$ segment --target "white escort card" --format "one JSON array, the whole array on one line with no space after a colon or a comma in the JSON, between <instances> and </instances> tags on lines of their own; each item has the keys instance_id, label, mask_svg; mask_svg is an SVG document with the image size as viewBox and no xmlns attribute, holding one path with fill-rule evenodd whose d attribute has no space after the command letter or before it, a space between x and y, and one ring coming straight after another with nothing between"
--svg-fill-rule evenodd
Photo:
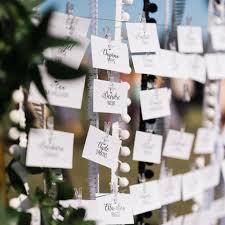
<instances>
[{"instance_id":1,"label":"white escort card","mask_svg":"<svg viewBox=\"0 0 225 225\"><path fill-rule=\"evenodd\" d=\"M162 146L163 137L160 135L158 135L150 133L138 131L136 131L135 139L134 143L133 156L133 160L147 162L153 163L160 164L161 160L161 156Z\"/></svg>"},{"instance_id":2,"label":"white escort card","mask_svg":"<svg viewBox=\"0 0 225 225\"><path fill-rule=\"evenodd\" d=\"M43 66L39 66L39 69L41 73L42 79L43 84L46 91L47 97L50 105L80 109L82 105L83 94L84 90L85 82L85 76L76 79L68 80L61 80L53 78L52 76L48 74L45 67ZM46 104L47 102L45 98L40 94L37 88L34 83L31 83L30 89L29 92L28 101L38 104Z\"/></svg>"},{"instance_id":3,"label":"white escort card","mask_svg":"<svg viewBox=\"0 0 225 225\"><path fill-rule=\"evenodd\" d=\"M159 209L161 206L159 194L159 185L158 181L149 181L151 182L147 182L139 184L131 185L130 187L130 191L131 197L133 201L132 206L133 210L133 214L136 215L140 214L157 209Z\"/></svg>"},{"instance_id":4,"label":"white escort card","mask_svg":"<svg viewBox=\"0 0 225 225\"><path fill-rule=\"evenodd\" d=\"M95 36L92 35L91 38L92 58L93 67L95 68L114 71L124 73L130 74L131 73L131 69L129 63L129 57L127 44L112 40L107 40L107 39Z\"/></svg>"},{"instance_id":5,"label":"white escort card","mask_svg":"<svg viewBox=\"0 0 225 225\"><path fill-rule=\"evenodd\" d=\"M218 25L214 26L210 26L209 32L210 32L212 46L213 50L218 51L225 51L225 26L223 25Z\"/></svg>"},{"instance_id":6,"label":"white escort card","mask_svg":"<svg viewBox=\"0 0 225 225\"><path fill-rule=\"evenodd\" d=\"M189 75L188 73L189 78L193 80L201 83L205 83L206 81L206 67L204 57L201 56L196 54L187 54L189 55L185 55L186 62L187 60Z\"/></svg>"},{"instance_id":7,"label":"white escort card","mask_svg":"<svg viewBox=\"0 0 225 225\"><path fill-rule=\"evenodd\" d=\"M178 46L179 52L186 53L203 53L203 44L202 31L201 27L195 26L178 26L177 29L178 42Z\"/></svg>"},{"instance_id":8,"label":"white escort card","mask_svg":"<svg viewBox=\"0 0 225 225\"><path fill-rule=\"evenodd\" d=\"M156 24L154 23L126 23L127 33L130 49L131 53L155 52L158 51L160 48Z\"/></svg>"},{"instance_id":9,"label":"white escort card","mask_svg":"<svg viewBox=\"0 0 225 225\"><path fill-rule=\"evenodd\" d=\"M195 143L194 152L197 154L208 154L213 153L215 145L215 143L217 136L215 130L210 129L206 128L199 128L197 132Z\"/></svg>"},{"instance_id":10,"label":"white escort card","mask_svg":"<svg viewBox=\"0 0 225 225\"><path fill-rule=\"evenodd\" d=\"M140 100L142 116L143 120L147 120L150 119L163 117L171 115L170 114L170 101L171 93L170 89L166 88L159 88L157 89L156 89L140 91Z\"/></svg>"},{"instance_id":11,"label":"white escort card","mask_svg":"<svg viewBox=\"0 0 225 225\"><path fill-rule=\"evenodd\" d=\"M27 210L26 211L26 212L31 214L31 221L30 225L41 225L41 215L40 208L38 207L35 207L31 208Z\"/></svg>"},{"instance_id":12,"label":"white escort card","mask_svg":"<svg viewBox=\"0 0 225 225\"><path fill-rule=\"evenodd\" d=\"M202 177L201 170L198 170L194 171L183 174L182 179L182 197L183 201L185 201L189 200L198 195L204 190L204 186L202 181Z\"/></svg>"},{"instance_id":13,"label":"white escort card","mask_svg":"<svg viewBox=\"0 0 225 225\"><path fill-rule=\"evenodd\" d=\"M224 180L225 180L225 160L223 161L221 167L222 165L222 172Z\"/></svg>"},{"instance_id":14,"label":"white escort card","mask_svg":"<svg viewBox=\"0 0 225 225\"><path fill-rule=\"evenodd\" d=\"M120 139L116 138L97 128L93 126L90 126L89 129L86 139L83 151L82 157L95 162L102 165L112 169L118 164L118 157L121 145L121 143Z\"/></svg>"},{"instance_id":15,"label":"white escort card","mask_svg":"<svg viewBox=\"0 0 225 225\"><path fill-rule=\"evenodd\" d=\"M127 106L128 88L126 84L124 83L110 82L112 81L96 80L95 78L94 82L93 93L93 111L96 112L109 113L122 114L127 113Z\"/></svg>"},{"instance_id":16,"label":"white escort card","mask_svg":"<svg viewBox=\"0 0 225 225\"><path fill-rule=\"evenodd\" d=\"M181 184L181 175L175 175L177 176L173 176L165 178L159 180L159 192L161 205L167 205L181 200L182 187Z\"/></svg>"},{"instance_id":17,"label":"white escort card","mask_svg":"<svg viewBox=\"0 0 225 225\"><path fill-rule=\"evenodd\" d=\"M131 205L130 195L128 194L124 194L119 193L115 194L111 194L96 198L100 222L100 224L134 224L134 220Z\"/></svg>"},{"instance_id":18,"label":"white escort card","mask_svg":"<svg viewBox=\"0 0 225 225\"><path fill-rule=\"evenodd\" d=\"M37 167L58 168L71 169L73 164L73 152L74 134L70 133L52 130L44 129L30 129L28 140L27 152L26 161L26 166Z\"/></svg>"},{"instance_id":19,"label":"white escort card","mask_svg":"<svg viewBox=\"0 0 225 225\"><path fill-rule=\"evenodd\" d=\"M60 200L59 203L61 205L65 208L71 207L76 209L79 208L84 208L86 210L85 215L85 220L93 220L98 221L99 219L99 215L98 211L97 202L96 200L76 200L73 199L69 200Z\"/></svg>"},{"instance_id":20,"label":"white escort card","mask_svg":"<svg viewBox=\"0 0 225 225\"><path fill-rule=\"evenodd\" d=\"M212 80L224 79L225 77L225 63L224 65L225 58L225 54L219 54L221 53L215 54L211 53L213 54L205 54L205 58L207 70L207 74L209 79Z\"/></svg>"},{"instance_id":21,"label":"white escort card","mask_svg":"<svg viewBox=\"0 0 225 225\"><path fill-rule=\"evenodd\" d=\"M194 139L194 135L193 134L181 131L178 131L170 129L168 133L163 151L163 156L168 157L179 159L188 160L190 157L192 147Z\"/></svg>"}]
</instances>

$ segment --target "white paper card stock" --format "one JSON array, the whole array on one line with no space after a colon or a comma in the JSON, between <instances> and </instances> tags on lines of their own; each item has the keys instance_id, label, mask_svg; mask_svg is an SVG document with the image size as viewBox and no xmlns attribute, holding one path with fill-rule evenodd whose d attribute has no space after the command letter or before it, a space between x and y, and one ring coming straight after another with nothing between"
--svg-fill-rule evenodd
<instances>
[{"instance_id":1,"label":"white paper card stock","mask_svg":"<svg viewBox=\"0 0 225 225\"><path fill-rule=\"evenodd\" d=\"M186 61L187 61L189 74L188 73L189 78L196 81L201 83L205 83L206 79L206 67L204 57L201 56L196 54L188 54L190 55L185 55Z\"/></svg>"},{"instance_id":2,"label":"white paper card stock","mask_svg":"<svg viewBox=\"0 0 225 225\"><path fill-rule=\"evenodd\" d=\"M170 89L166 88L158 88L160 89L156 89L140 91L140 100L142 116L143 120L147 120L150 119L163 117L171 115L170 114L170 100L171 94Z\"/></svg>"},{"instance_id":3,"label":"white paper card stock","mask_svg":"<svg viewBox=\"0 0 225 225\"><path fill-rule=\"evenodd\" d=\"M222 163L222 172L224 180L225 180L225 159Z\"/></svg>"},{"instance_id":4,"label":"white paper card stock","mask_svg":"<svg viewBox=\"0 0 225 225\"><path fill-rule=\"evenodd\" d=\"M82 104L83 95L85 82L85 76L76 79L70 80L61 80L53 78L52 76L48 74L45 67L44 66L40 66L39 68L41 73L42 79L43 84L50 104L56 106L67 107L79 109L81 108ZM44 98L39 92L37 88L33 82L30 87L28 101L38 104L45 104L48 102Z\"/></svg>"},{"instance_id":5,"label":"white paper card stock","mask_svg":"<svg viewBox=\"0 0 225 225\"><path fill-rule=\"evenodd\" d=\"M32 207L34 208L31 208L27 210L26 211L26 212L31 214L31 221L30 225L40 225L41 223L41 215L40 208L36 207Z\"/></svg>"},{"instance_id":6,"label":"white paper card stock","mask_svg":"<svg viewBox=\"0 0 225 225\"><path fill-rule=\"evenodd\" d=\"M94 82L93 93L93 111L96 112L109 113L122 114L127 113L127 104L128 88L126 84L124 83L119 83L101 80L96 80L95 78Z\"/></svg>"},{"instance_id":7,"label":"white paper card stock","mask_svg":"<svg viewBox=\"0 0 225 225\"><path fill-rule=\"evenodd\" d=\"M178 46L179 52L186 53L202 53L203 51L203 44L202 31L201 27L195 26L178 26L177 28L178 42Z\"/></svg>"},{"instance_id":8,"label":"white paper card stock","mask_svg":"<svg viewBox=\"0 0 225 225\"><path fill-rule=\"evenodd\" d=\"M159 50L160 48L159 41L158 37L156 24L152 23L126 23L127 33L130 49L131 53L155 52Z\"/></svg>"},{"instance_id":9,"label":"white paper card stock","mask_svg":"<svg viewBox=\"0 0 225 225\"><path fill-rule=\"evenodd\" d=\"M160 164L161 160L162 142L163 139L161 135L158 135L150 133L138 131L136 131L134 146L133 153L133 160L153 163Z\"/></svg>"},{"instance_id":10,"label":"white paper card stock","mask_svg":"<svg viewBox=\"0 0 225 225\"><path fill-rule=\"evenodd\" d=\"M147 182L139 184L131 185L130 187L130 191L131 197L133 201L132 205L133 209L133 214L136 215L141 214L145 212L151 211L157 209L158 209L161 207L159 195L159 185L158 181L149 181L151 182Z\"/></svg>"},{"instance_id":11,"label":"white paper card stock","mask_svg":"<svg viewBox=\"0 0 225 225\"><path fill-rule=\"evenodd\" d=\"M211 40L212 44L212 48L216 51L225 51L225 26L223 25L218 25L216 26L210 26L209 33L210 31Z\"/></svg>"},{"instance_id":12,"label":"white paper card stock","mask_svg":"<svg viewBox=\"0 0 225 225\"><path fill-rule=\"evenodd\" d=\"M181 176L179 175L175 175L177 176L173 176L165 178L159 180L159 192L160 200L162 205L167 205L181 200L182 187L181 184Z\"/></svg>"},{"instance_id":13,"label":"white paper card stock","mask_svg":"<svg viewBox=\"0 0 225 225\"><path fill-rule=\"evenodd\" d=\"M84 208L86 210L85 219L86 220L93 220L98 221L99 219L99 217L97 205L97 201L95 200L74 200L70 199L72 200L63 200L59 201L59 204L63 206L65 208L71 207L76 209L79 208Z\"/></svg>"},{"instance_id":14,"label":"white paper card stock","mask_svg":"<svg viewBox=\"0 0 225 225\"><path fill-rule=\"evenodd\" d=\"M182 197L183 201L186 201L196 196L202 192L204 188L203 185L201 177L201 172L200 170L196 170L196 171L185 173L182 177Z\"/></svg>"},{"instance_id":15,"label":"white paper card stock","mask_svg":"<svg viewBox=\"0 0 225 225\"><path fill-rule=\"evenodd\" d=\"M168 157L179 159L188 160L190 157L190 155L193 143L194 137L194 135L190 133L179 131L173 130L169 130L166 140L165 145L163 151L163 156Z\"/></svg>"},{"instance_id":16,"label":"white paper card stock","mask_svg":"<svg viewBox=\"0 0 225 225\"><path fill-rule=\"evenodd\" d=\"M128 49L127 44L112 40L109 40L95 36L91 36L92 59L93 67L95 68L114 71L124 73L130 74L131 70L130 66L129 65L129 60Z\"/></svg>"},{"instance_id":17,"label":"white paper card stock","mask_svg":"<svg viewBox=\"0 0 225 225\"><path fill-rule=\"evenodd\" d=\"M224 79L225 77L225 62L224 64L225 58L225 54L221 54L217 53L219 54L206 54L205 57L207 70L207 74L209 79L212 80Z\"/></svg>"},{"instance_id":18,"label":"white paper card stock","mask_svg":"<svg viewBox=\"0 0 225 225\"><path fill-rule=\"evenodd\" d=\"M216 133L213 129L203 128L199 128L197 132L195 143L194 152L197 154L209 154L213 152L214 150L216 138Z\"/></svg>"},{"instance_id":19,"label":"white paper card stock","mask_svg":"<svg viewBox=\"0 0 225 225\"><path fill-rule=\"evenodd\" d=\"M83 151L82 157L95 162L102 165L112 169L118 164L118 159L119 151L121 146L121 142L119 139L112 136L98 129L93 126L90 126L89 129L85 143Z\"/></svg>"},{"instance_id":20,"label":"white paper card stock","mask_svg":"<svg viewBox=\"0 0 225 225\"><path fill-rule=\"evenodd\" d=\"M100 224L134 224L134 220L131 205L130 195L128 194L122 194L119 193L115 194L111 194L96 198L97 203L98 211L100 219Z\"/></svg>"},{"instance_id":21,"label":"white paper card stock","mask_svg":"<svg viewBox=\"0 0 225 225\"><path fill-rule=\"evenodd\" d=\"M70 133L52 130L44 129L30 129L28 140L27 154L26 161L26 166L37 167L58 168L71 169L73 162L73 150L74 134Z\"/></svg>"}]
</instances>

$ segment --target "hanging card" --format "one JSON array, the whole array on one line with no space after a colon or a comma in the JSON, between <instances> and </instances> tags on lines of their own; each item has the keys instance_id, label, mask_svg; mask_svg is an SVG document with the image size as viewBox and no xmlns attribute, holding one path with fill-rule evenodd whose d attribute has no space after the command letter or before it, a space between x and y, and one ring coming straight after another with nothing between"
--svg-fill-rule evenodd
<instances>
[{"instance_id":1,"label":"hanging card","mask_svg":"<svg viewBox=\"0 0 225 225\"><path fill-rule=\"evenodd\" d=\"M171 94L170 89L166 88L158 88L160 89L156 89L140 91L140 100L142 116L143 120L147 120L150 119L163 117L171 115L170 114L170 98Z\"/></svg>"},{"instance_id":2,"label":"hanging card","mask_svg":"<svg viewBox=\"0 0 225 225\"><path fill-rule=\"evenodd\" d=\"M224 65L225 59L225 54L221 54L217 53L219 54L206 54L205 57L206 64L207 70L207 74L209 79L212 80L224 79L225 77L225 63Z\"/></svg>"},{"instance_id":3,"label":"hanging card","mask_svg":"<svg viewBox=\"0 0 225 225\"><path fill-rule=\"evenodd\" d=\"M27 210L26 211L26 212L31 214L31 221L30 225L41 225L41 215L40 208L38 207L35 207L31 208Z\"/></svg>"},{"instance_id":4,"label":"hanging card","mask_svg":"<svg viewBox=\"0 0 225 225\"><path fill-rule=\"evenodd\" d=\"M93 111L96 112L109 113L122 114L127 113L127 105L128 89L126 84L124 83L120 83L108 81L98 80L94 80L93 95Z\"/></svg>"},{"instance_id":5,"label":"hanging card","mask_svg":"<svg viewBox=\"0 0 225 225\"><path fill-rule=\"evenodd\" d=\"M71 207L76 209L79 208L84 208L86 210L85 215L85 220L93 220L98 221L99 219L99 215L98 211L97 202L96 200L76 200L72 199L70 200L61 200L60 199L59 204L65 208L67 208Z\"/></svg>"},{"instance_id":6,"label":"hanging card","mask_svg":"<svg viewBox=\"0 0 225 225\"><path fill-rule=\"evenodd\" d=\"M157 209L158 209L161 207L159 194L159 185L158 181L149 181L151 182L147 182L139 184L131 185L130 187L130 191L131 197L133 201L132 203L133 213L135 215L140 214Z\"/></svg>"},{"instance_id":7,"label":"hanging card","mask_svg":"<svg viewBox=\"0 0 225 225\"><path fill-rule=\"evenodd\" d=\"M225 159L222 163L222 172L224 180L225 180Z\"/></svg>"},{"instance_id":8,"label":"hanging card","mask_svg":"<svg viewBox=\"0 0 225 225\"><path fill-rule=\"evenodd\" d=\"M50 105L80 109L82 105L82 103L85 81L85 76L76 79L70 80L61 80L53 78L52 76L48 74L45 67L43 66L39 66L39 70L40 70L44 87L45 88L48 99ZM33 82L30 87L28 101L38 104L45 104L48 102L44 98L39 92L37 88Z\"/></svg>"},{"instance_id":9,"label":"hanging card","mask_svg":"<svg viewBox=\"0 0 225 225\"><path fill-rule=\"evenodd\" d=\"M134 224L134 220L131 205L130 195L128 194L124 194L119 193L115 194L110 194L100 197L96 198L98 210L100 220L100 224Z\"/></svg>"},{"instance_id":10,"label":"hanging card","mask_svg":"<svg viewBox=\"0 0 225 225\"><path fill-rule=\"evenodd\" d=\"M179 175L175 175L177 176L173 176L162 179L159 180L159 192L160 200L162 205L167 205L181 200L181 176Z\"/></svg>"},{"instance_id":11,"label":"hanging card","mask_svg":"<svg viewBox=\"0 0 225 225\"><path fill-rule=\"evenodd\" d=\"M158 75L163 76L163 71L161 66L160 55L160 51L156 52L158 53L150 54L136 55L132 55L132 59L134 67L134 71L137 73L146 74Z\"/></svg>"},{"instance_id":12,"label":"hanging card","mask_svg":"<svg viewBox=\"0 0 225 225\"><path fill-rule=\"evenodd\" d=\"M160 164L161 160L161 156L162 146L163 137L160 135L158 135L150 133L138 131L136 131L134 146L133 153L133 160L153 163Z\"/></svg>"},{"instance_id":13,"label":"hanging card","mask_svg":"<svg viewBox=\"0 0 225 225\"><path fill-rule=\"evenodd\" d=\"M26 161L26 166L37 167L58 168L71 169L73 164L73 150L74 134L70 133L52 130L42 129L30 129L28 139L28 143Z\"/></svg>"},{"instance_id":14,"label":"hanging card","mask_svg":"<svg viewBox=\"0 0 225 225\"><path fill-rule=\"evenodd\" d=\"M186 79L188 79L189 74L188 73L188 64L186 60L186 55L176 52L177 51L165 50L161 49L160 52L160 66L162 71L160 75L163 76L171 78Z\"/></svg>"},{"instance_id":15,"label":"hanging card","mask_svg":"<svg viewBox=\"0 0 225 225\"><path fill-rule=\"evenodd\" d=\"M95 68L114 71L124 73L130 74L131 73L131 69L129 65L129 61L128 48L126 44L118 42L119 41L109 40L95 36L92 35L91 38L92 58L93 67Z\"/></svg>"},{"instance_id":16,"label":"hanging card","mask_svg":"<svg viewBox=\"0 0 225 225\"><path fill-rule=\"evenodd\" d=\"M98 129L93 126L90 126L89 129L86 139L83 151L82 157L95 162L102 165L112 169L118 164L118 159L119 151L121 146L121 142L119 139L112 136Z\"/></svg>"},{"instance_id":17,"label":"hanging card","mask_svg":"<svg viewBox=\"0 0 225 225\"><path fill-rule=\"evenodd\" d=\"M189 55L185 55L186 60L188 65L189 78L193 80L201 83L205 83L206 81L206 67L204 57L201 56L196 54L187 54Z\"/></svg>"},{"instance_id":18,"label":"hanging card","mask_svg":"<svg viewBox=\"0 0 225 225\"><path fill-rule=\"evenodd\" d=\"M168 157L179 159L188 160L190 157L192 147L194 138L194 135L190 133L173 130L169 130L166 140L165 145L163 151L163 156Z\"/></svg>"},{"instance_id":19,"label":"hanging card","mask_svg":"<svg viewBox=\"0 0 225 225\"><path fill-rule=\"evenodd\" d=\"M185 201L189 200L198 195L204 190L204 184L203 186L201 171L197 170L198 171L194 171L183 174L182 179L182 197L183 201Z\"/></svg>"},{"instance_id":20,"label":"hanging card","mask_svg":"<svg viewBox=\"0 0 225 225\"><path fill-rule=\"evenodd\" d=\"M215 130L210 129L206 128L199 128L197 132L195 143L194 152L197 154L208 154L213 153L215 146L215 144L217 136Z\"/></svg>"},{"instance_id":21,"label":"hanging card","mask_svg":"<svg viewBox=\"0 0 225 225\"><path fill-rule=\"evenodd\" d=\"M66 37L68 37L76 39L77 35L80 35L84 37L87 36L91 20L87 18L85 18L74 16L59 12L54 12L50 20L48 30L49 34L53 36Z\"/></svg>"},{"instance_id":22,"label":"hanging card","mask_svg":"<svg viewBox=\"0 0 225 225\"><path fill-rule=\"evenodd\" d=\"M178 46L179 52L186 53L203 53L203 44L202 31L201 27L195 26L178 26L177 28L178 42Z\"/></svg>"},{"instance_id":23,"label":"hanging card","mask_svg":"<svg viewBox=\"0 0 225 225\"><path fill-rule=\"evenodd\" d=\"M159 50L160 46L158 37L157 28L155 23L126 23L127 33L130 49L131 53L155 52Z\"/></svg>"},{"instance_id":24,"label":"hanging card","mask_svg":"<svg viewBox=\"0 0 225 225\"><path fill-rule=\"evenodd\" d=\"M213 50L218 51L225 51L225 26L223 25L218 25L214 26L210 26L209 32L210 32L212 46Z\"/></svg>"}]
</instances>

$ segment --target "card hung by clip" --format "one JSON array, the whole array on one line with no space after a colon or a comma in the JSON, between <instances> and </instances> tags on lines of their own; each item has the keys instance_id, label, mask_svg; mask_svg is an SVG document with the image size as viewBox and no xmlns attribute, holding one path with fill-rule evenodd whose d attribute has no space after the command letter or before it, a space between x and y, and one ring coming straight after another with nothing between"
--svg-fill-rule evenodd
<instances>
[{"instance_id":1,"label":"card hung by clip","mask_svg":"<svg viewBox=\"0 0 225 225\"><path fill-rule=\"evenodd\" d=\"M119 139L112 136L108 133L105 132L98 129L93 126L90 126L89 129L86 139L83 151L82 157L95 162L102 165L112 169L117 165L119 152L121 146L121 142Z\"/></svg>"},{"instance_id":2,"label":"card hung by clip","mask_svg":"<svg viewBox=\"0 0 225 225\"><path fill-rule=\"evenodd\" d=\"M156 134L138 131L136 131L134 146L133 153L133 160L153 163L160 164L161 160L162 142L163 139L161 135L156 135Z\"/></svg>"},{"instance_id":3,"label":"card hung by clip","mask_svg":"<svg viewBox=\"0 0 225 225\"><path fill-rule=\"evenodd\" d=\"M109 81L99 80L95 79L94 81L93 94L93 111L96 112L108 113L123 114L127 113L127 105L128 89L126 84L125 83L121 83Z\"/></svg>"},{"instance_id":4,"label":"card hung by clip","mask_svg":"<svg viewBox=\"0 0 225 225\"><path fill-rule=\"evenodd\" d=\"M213 153L216 141L217 136L215 130L206 128L199 128L197 132L194 149L194 152L197 154L209 154Z\"/></svg>"},{"instance_id":5,"label":"card hung by clip","mask_svg":"<svg viewBox=\"0 0 225 225\"><path fill-rule=\"evenodd\" d=\"M168 157L179 159L188 160L190 157L192 147L194 139L194 135L192 133L188 133L183 131L178 131L170 129L168 133L163 151L163 156Z\"/></svg>"},{"instance_id":6,"label":"card hung by clip","mask_svg":"<svg viewBox=\"0 0 225 225\"><path fill-rule=\"evenodd\" d=\"M159 185L158 181L149 181L151 182L146 182L139 184L131 185L130 188L130 193L132 200L132 202L133 214L136 215L140 214L157 209L158 209L161 207L159 195Z\"/></svg>"},{"instance_id":7,"label":"card hung by clip","mask_svg":"<svg viewBox=\"0 0 225 225\"><path fill-rule=\"evenodd\" d=\"M215 25L209 27L209 31L210 33L212 46L213 50L218 51L225 51L225 27L222 23L222 25L217 25L213 26Z\"/></svg>"},{"instance_id":8,"label":"card hung by clip","mask_svg":"<svg viewBox=\"0 0 225 225\"><path fill-rule=\"evenodd\" d=\"M109 39L99 37L92 35L91 38L92 58L93 67L95 68L114 71L129 74L131 73L131 69L129 63L129 59L128 48L126 44L124 43L120 43L120 42Z\"/></svg>"},{"instance_id":9,"label":"card hung by clip","mask_svg":"<svg viewBox=\"0 0 225 225\"><path fill-rule=\"evenodd\" d=\"M80 109L81 109L83 97L84 88L85 84L85 76L83 76L79 78L71 80L64 80L56 79L49 75L44 65L39 66L40 71L43 84L46 91L47 97L50 105L65 107ZM31 83L29 91L28 101L33 103L40 104L46 104L47 100L41 95L37 89L37 88L34 83Z\"/></svg>"},{"instance_id":10,"label":"card hung by clip","mask_svg":"<svg viewBox=\"0 0 225 225\"><path fill-rule=\"evenodd\" d=\"M177 28L178 42L178 46L179 52L186 53L203 53L203 43L202 32L202 28L198 26L193 26L189 25L187 26L178 26Z\"/></svg>"},{"instance_id":11,"label":"card hung by clip","mask_svg":"<svg viewBox=\"0 0 225 225\"><path fill-rule=\"evenodd\" d=\"M49 129L30 129L28 140L27 155L26 162L26 166L37 167L58 168L71 169L73 162L73 150L74 134L65 132L57 131Z\"/></svg>"},{"instance_id":12,"label":"card hung by clip","mask_svg":"<svg viewBox=\"0 0 225 225\"><path fill-rule=\"evenodd\" d=\"M127 32L129 44L130 49L131 53L139 53L152 52L156 52L160 50L160 46L158 37L157 28L155 23L146 23L146 21L144 21L140 23L126 23Z\"/></svg>"},{"instance_id":13,"label":"card hung by clip","mask_svg":"<svg viewBox=\"0 0 225 225\"><path fill-rule=\"evenodd\" d=\"M210 54L205 54L205 60L206 64L207 72L208 79L213 80L224 79L225 77L225 63L224 65L225 58L225 54L219 53L208 53Z\"/></svg>"},{"instance_id":14,"label":"card hung by clip","mask_svg":"<svg viewBox=\"0 0 225 225\"><path fill-rule=\"evenodd\" d=\"M140 91L140 100L142 116L143 120L147 120L150 119L163 117L171 115L170 114L170 92L168 88L159 88L157 89L156 89Z\"/></svg>"}]
</instances>

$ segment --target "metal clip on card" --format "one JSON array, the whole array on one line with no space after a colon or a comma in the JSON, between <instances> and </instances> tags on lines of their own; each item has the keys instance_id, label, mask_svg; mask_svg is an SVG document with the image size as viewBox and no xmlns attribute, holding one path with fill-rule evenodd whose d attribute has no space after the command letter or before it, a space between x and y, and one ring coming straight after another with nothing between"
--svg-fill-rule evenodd
<instances>
[{"instance_id":1,"label":"metal clip on card","mask_svg":"<svg viewBox=\"0 0 225 225\"><path fill-rule=\"evenodd\" d=\"M104 122L104 130L105 134L104 141L105 143L107 141L110 134L111 126L111 122Z\"/></svg>"},{"instance_id":2,"label":"metal clip on card","mask_svg":"<svg viewBox=\"0 0 225 225\"><path fill-rule=\"evenodd\" d=\"M74 26L73 28L74 22L74 15L73 17L74 11L74 5L72 1L70 0L68 0L66 6L66 12L67 16L66 23L66 28L69 29L69 36L71 36L72 35L74 31Z\"/></svg>"},{"instance_id":3,"label":"metal clip on card","mask_svg":"<svg viewBox=\"0 0 225 225\"><path fill-rule=\"evenodd\" d=\"M112 39L110 29L109 27L105 27L107 28L103 28L104 36L107 40L108 42L108 50L111 50L112 48Z\"/></svg>"},{"instance_id":4,"label":"metal clip on card","mask_svg":"<svg viewBox=\"0 0 225 225\"><path fill-rule=\"evenodd\" d=\"M76 199L78 200L78 207L82 206L81 205L82 199L82 187L77 187L79 188L74 188L75 198Z\"/></svg>"}]
</instances>

